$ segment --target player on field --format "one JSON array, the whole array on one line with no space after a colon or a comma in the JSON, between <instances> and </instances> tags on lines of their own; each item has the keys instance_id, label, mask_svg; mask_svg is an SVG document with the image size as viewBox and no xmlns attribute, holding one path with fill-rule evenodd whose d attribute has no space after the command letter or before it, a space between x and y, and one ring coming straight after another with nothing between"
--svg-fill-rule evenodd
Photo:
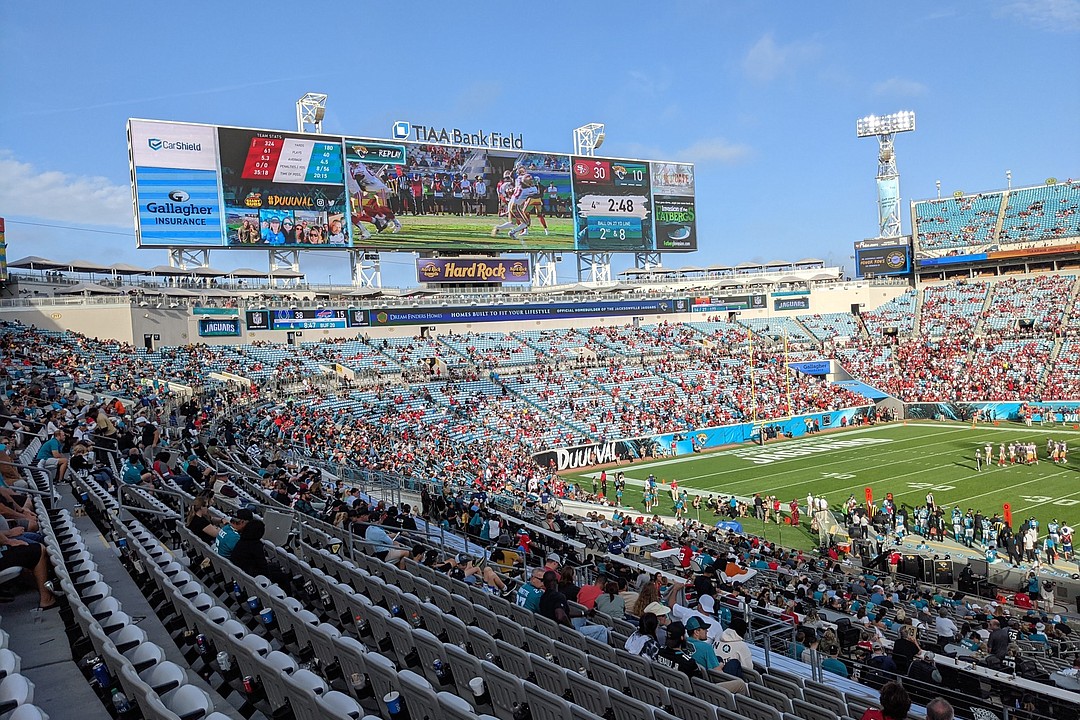
<instances>
[{"instance_id":1,"label":"player on field","mask_svg":"<svg viewBox=\"0 0 1080 720\"><path fill-rule=\"evenodd\" d=\"M505 215L507 220L494 226L491 232L491 237L497 237L500 230L513 228L515 225L514 219L510 216L510 208L512 199L516 189L511 170L504 171L502 180L496 185L496 195L499 201L499 215Z\"/></svg>"},{"instance_id":2,"label":"player on field","mask_svg":"<svg viewBox=\"0 0 1080 720\"><path fill-rule=\"evenodd\" d=\"M981 448L976 448L975 455L976 469L981 472L982 468L982 452Z\"/></svg>"},{"instance_id":3,"label":"player on field","mask_svg":"<svg viewBox=\"0 0 1080 720\"><path fill-rule=\"evenodd\" d=\"M388 203L389 188L381 179L370 171L364 162L349 162L346 177L346 185L352 201L353 223L360 228L362 238L366 239L371 236L359 222L363 221L370 222L380 232L392 224L394 233L398 232L402 227Z\"/></svg>"}]
</instances>

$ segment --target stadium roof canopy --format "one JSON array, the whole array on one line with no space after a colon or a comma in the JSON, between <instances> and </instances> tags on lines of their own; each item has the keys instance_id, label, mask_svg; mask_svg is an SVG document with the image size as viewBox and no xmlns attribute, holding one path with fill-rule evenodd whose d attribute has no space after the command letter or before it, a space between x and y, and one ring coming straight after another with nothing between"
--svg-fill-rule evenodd
<instances>
[{"instance_id":1,"label":"stadium roof canopy","mask_svg":"<svg viewBox=\"0 0 1080 720\"><path fill-rule=\"evenodd\" d=\"M104 286L94 283L79 283L57 291L57 293L66 295L81 294L92 294L115 295L123 294L123 290Z\"/></svg>"},{"instance_id":2,"label":"stadium roof canopy","mask_svg":"<svg viewBox=\"0 0 1080 720\"><path fill-rule=\"evenodd\" d=\"M117 275L141 275L150 274L147 269L123 263L117 263L110 266L112 272Z\"/></svg>"},{"instance_id":3,"label":"stadium roof canopy","mask_svg":"<svg viewBox=\"0 0 1080 720\"><path fill-rule=\"evenodd\" d=\"M159 296L163 294L161 291L152 287L146 287L126 285L118 287L120 291L128 294L137 293L148 296Z\"/></svg>"},{"instance_id":4,"label":"stadium roof canopy","mask_svg":"<svg viewBox=\"0 0 1080 720\"><path fill-rule=\"evenodd\" d=\"M732 271L736 268L734 266L719 264L707 266L707 270L712 272L723 271Z\"/></svg>"},{"instance_id":5,"label":"stadium roof canopy","mask_svg":"<svg viewBox=\"0 0 1080 720\"><path fill-rule=\"evenodd\" d=\"M146 274L176 277L181 277L191 275L190 271L166 265L158 265L145 270Z\"/></svg>"},{"instance_id":6,"label":"stadium roof canopy","mask_svg":"<svg viewBox=\"0 0 1080 720\"><path fill-rule=\"evenodd\" d=\"M264 278L270 275L270 270L262 271L251 268L237 268L225 274L229 277L238 278Z\"/></svg>"},{"instance_id":7,"label":"stadium roof canopy","mask_svg":"<svg viewBox=\"0 0 1080 720\"><path fill-rule=\"evenodd\" d=\"M348 297L376 297L383 294L381 288L371 287L357 289L343 294Z\"/></svg>"},{"instance_id":8,"label":"stadium roof canopy","mask_svg":"<svg viewBox=\"0 0 1080 720\"><path fill-rule=\"evenodd\" d=\"M834 274L822 273L813 276L810 280L813 281L834 280L838 279L838 276Z\"/></svg>"},{"instance_id":9,"label":"stadium roof canopy","mask_svg":"<svg viewBox=\"0 0 1080 720\"><path fill-rule=\"evenodd\" d=\"M796 266L811 265L823 265L825 261L818 259L811 258L807 258L795 262L792 264Z\"/></svg>"},{"instance_id":10,"label":"stadium roof canopy","mask_svg":"<svg viewBox=\"0 0 1080 720\"><path fill-rule=\"evenodd\" d=\"M111 267L95 262L84 260L73 260L68 264L68 269L73 272L112 274L113 271Z\"/></svg>"},{"instance_id":11,"label":"stadium roof canopy","mask_svg":"<svg viewBox=\"0 0 1080 720\"><path fill-rule=\"evenodd\" d=\"M775 282L781 283L785 283L806 282L807 280L803 278L791 275L782 277Z\"/></svg>"},{"instance_id":12,"label":"stadium roof canopy","mask_svg":"<svg viewBox=\"0 0 1080 720\"><path fill-rule=\"evenodd\" d=\"M12 268L38 270L63 269L67 269L68 264L59 262L38 256L28 256L7 264Z\"/></svg>"},{"instance_id":13,"label":"stadium roof canopy","mask_svg":"<svg viewBox=\"0 0 1080 720\"><path fill-rule=\"evenodd\" d=\"M224 271L209 267L195 267L185 271L189 274L201 277L222 277L228 274L226 271Z\"/></svg>"}]
</instances>

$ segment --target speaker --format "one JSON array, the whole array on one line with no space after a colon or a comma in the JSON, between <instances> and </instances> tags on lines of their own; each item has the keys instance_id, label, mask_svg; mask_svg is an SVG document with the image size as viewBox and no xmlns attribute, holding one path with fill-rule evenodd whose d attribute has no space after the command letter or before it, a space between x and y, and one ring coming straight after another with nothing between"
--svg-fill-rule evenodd
<instances>
[{"instance_id":1,"label":"speaker","mask_svg":"<svg viewBox=\"0 0 1080 720\"><path fill-rule=\"evenodd\" d=\"M888 326L883 329L883 333L885 336L894 337L898 336L898 328L895 326Z\"/></svg>"},{"instance_id":2,"label":"speaker","mask_svg":"<svg viewBox=\"0 0 1080 720\"><path fill-rule=\"evenodd\" d=\"M922 559L919 555L906 554L901 556L901 561L898 567L898 572L914 577L919 580L923 580L924 576L922 565Z\"/></svg>"},{"instance_id":3,"label":"speaker","mask_svg":"<svg viewBox=\"0 0 1080 720\"><path fill-rule=\"evenodd\" d=\"M953 583L953 570L951 561L945 560L933 561L934 571L934 584L941 586L951 586Z\"/></svg>"},{"instance_id":4,"label":"speaker","mask_svg":"<svg viewBox=\"0 0 1080 720\"><path fill-rule=\"evenodd\" d=\"M852 303L850 306L850 311L852 315L859 316L860 314L860 303Z\"/></svg>"},{"instance_id":5,"label":"speaker","mask_svg":"<svg viewBox=\"0 0 1080 720\"><path fill-rule=\"evenodd\" d=\"M1018 321L1019 328L1029 330L1033 328L1035 324L1035 320L1030 318L1023 318Z\"/></svg>"}]
</instances>

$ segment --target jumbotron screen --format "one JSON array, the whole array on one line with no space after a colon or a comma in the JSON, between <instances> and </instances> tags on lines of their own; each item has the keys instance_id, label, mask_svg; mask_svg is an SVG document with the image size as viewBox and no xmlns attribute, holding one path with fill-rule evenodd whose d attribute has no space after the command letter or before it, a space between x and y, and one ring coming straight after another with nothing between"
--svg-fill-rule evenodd
<instances>
[{"instance_id":1,"label":"jumbotron screen","mask_svg":"<svg viewBox=\"0 0 1080 720\"><path fill-rule=\"evenodd\" d=\"M877 238L860 241L854 244L856 273L858 278L881 276L908 275L912 270L910 237Z\"/></svg>"},{"instance_id":2,"label":"jumbotron screen","mask_svg":"<svg viewBox=\"0 0 1080 720\"><path fill-rule=\"evenodd\" d=\"M689 163L645 161L405 141L397 141L130 119L128 133L138 243L140 247L201 248L431 250L629 252L683 252L697 250L694 166Z\"/></svg>"}]
</instances>

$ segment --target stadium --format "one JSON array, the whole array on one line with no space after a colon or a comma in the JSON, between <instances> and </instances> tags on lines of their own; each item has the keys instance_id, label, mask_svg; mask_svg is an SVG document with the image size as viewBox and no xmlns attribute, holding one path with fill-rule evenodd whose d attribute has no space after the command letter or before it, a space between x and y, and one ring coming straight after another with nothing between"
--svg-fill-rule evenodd
<instances>
[{"instance_id":1,"label":"stadium","mask_svg":"<svg viewBox=\"0 0 1080 720\"><path fill-rule=\"evenodd\" d=\"M762 262L753 236L729 245L735 261L712 262L716 216L754 215L762 206L737 207L714 182L716 147L654 152L651 125L613 150L602 122L576 127L570 151L536 151L498 115L463 130L396 120L383 132L344 125L325 93L305 93L288 128L268 108L211 118L186 94L119 103L95 97L87 117L115 104L125 111L133 248L144 264L70 239L62 256L36 245L37 216L5 209L15 165L0 144L0 279L0 718L159 720L905 720L1051 720L1080 717L1080 562L1072 548L1080 513L1073 445L1080 440L1080 183L1058 165L1044 182L980 179L981 190L901 200L897 159L917 140L914 111L862 116L845 144L877 147L876 226L834 247L802 242L798 255ZM786 80L784 61L812 62L813 43L778 47L769 32L750 51L753 81ZM842 200L816 204L804 223L838 228L867 203L840 190ZM874 99L918 98L926 91L893 77ZM794 213L799 204L772 184L766 214ZM59 228L75 239L99 232L70 219L86 208L75 201ZM792 196L819 171L790 164ZM648 100L662 86L630 73ZM838 154L843 173L870 177ZM742 159L745 148L724 144L720 154ZM403 256L403 286L388 281ZM273 84L226 85L227 94ZM391 92L369 77L369 94Z\"/></svg>"}]
</instances>

